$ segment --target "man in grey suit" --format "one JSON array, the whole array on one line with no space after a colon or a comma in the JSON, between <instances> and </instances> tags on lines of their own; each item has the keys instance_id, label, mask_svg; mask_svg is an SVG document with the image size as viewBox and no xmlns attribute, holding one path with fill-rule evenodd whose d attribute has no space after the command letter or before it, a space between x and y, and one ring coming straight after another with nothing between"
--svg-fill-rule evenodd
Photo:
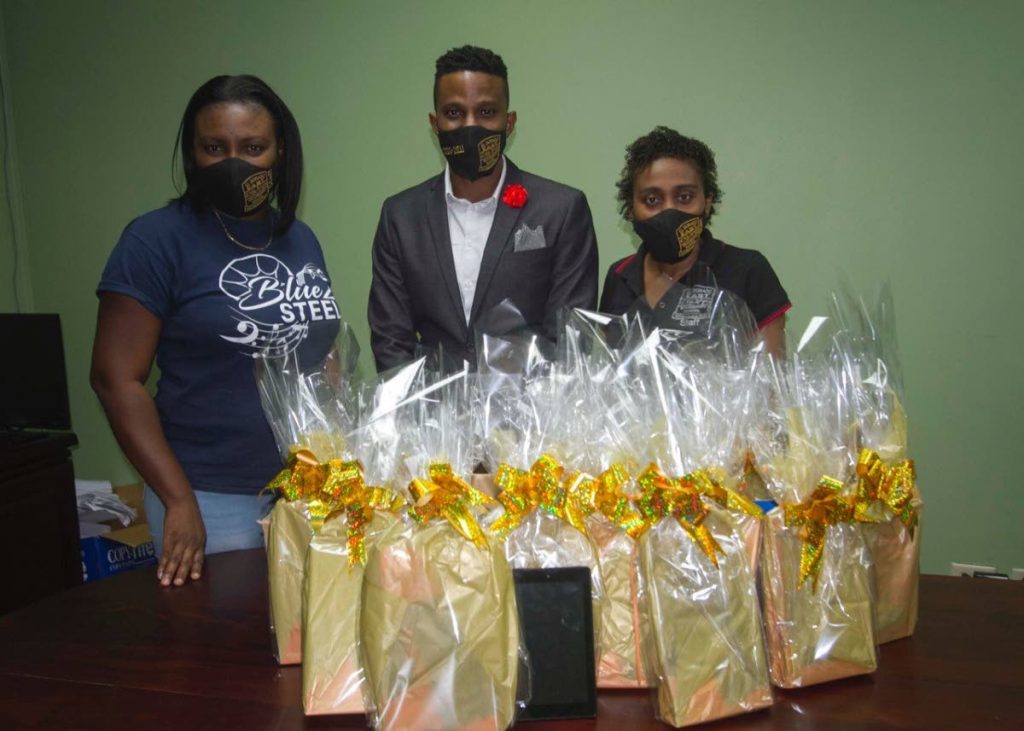
<instances>
[{"instance_id":1,"label":"man in grey suit","mask_svg":"<svg viewBox=\"0 0 1024 731\"><path fill-rule=\"evenodd\" d=\"M506 140L516 125L516 112L510 112L506 64L490 50L466 46L449 51L437 60L434 89L434 112L428 115L448 165L443 173L385 200L373 244L373 275L368 308L372 347L378 372L413 360L418 343L428 347L440 346L450 357L475 363L475 329L487 329L496 311L512 305L531 327L554 339L558 313L563 307L595 308L597 299L598 256L590 209L582 192L521 170L503 156Z\"/></svg>"}]
</instances>

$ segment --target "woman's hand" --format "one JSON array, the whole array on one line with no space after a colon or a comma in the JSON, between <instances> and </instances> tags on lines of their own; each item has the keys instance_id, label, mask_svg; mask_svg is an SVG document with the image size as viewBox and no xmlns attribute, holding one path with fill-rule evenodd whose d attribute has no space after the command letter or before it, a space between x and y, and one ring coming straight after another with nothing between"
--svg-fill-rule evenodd
<instances>
[{"instance_id":1,"label":"woman's hand","mask_svg":"<svg viewBox=\"0 0 1024 731\"><path fill-rule=\"evenodd\" d=\"M118 442L131 463L164 504L166 511L164 544L157 577L166 586L184 584L187 578L197 579L201 576L206 536L205 529L190 483L164 436L155 404L145 385L152 366L162 327L162 321L132 297L108 292L101 295L92 360L91 383L104 408Z\"/></svg>"},{"instance_id":2,"label":"woman's hand","mask_svg":"<svg viewBox=\"0 0 1024 731\"><path fill-rule=\"evenodd\" d=\"M158 579L163 586L182 586L189 577L194 581L201 578L204 559L206 536L205 528L195 498L165 507L163 550L160 557L157 574Z\"/></svg>"}]
</instances>

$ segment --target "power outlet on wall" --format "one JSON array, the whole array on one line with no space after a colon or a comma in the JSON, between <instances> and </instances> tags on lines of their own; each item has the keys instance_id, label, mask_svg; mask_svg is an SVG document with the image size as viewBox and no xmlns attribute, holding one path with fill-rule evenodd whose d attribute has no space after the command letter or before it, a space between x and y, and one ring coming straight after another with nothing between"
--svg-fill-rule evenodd
<instances>
[{"instance_id":1,"label":"power outlet on wall","mask_svg":"<svg viewBox=\"0 0 1024 731\"><path fill-rule=\"evenodd\" d=\"M1015 568L1011 570L1010 579L1013 580L1024 580L1024 569L1019 568Z\"/></svg>"},{"instance_id":2,"label":"power outlet on wall","mask_svg":"<svg viewBox=\"0 0 1024 731\"><path fill-rule=\"evenodd\" d=\"M997 569L993 566L976 565L970 564L954 562L950 564L950 576L964 576L973 577L976 572L981 573L995 573Z\"/></svg>"}]
</instances>

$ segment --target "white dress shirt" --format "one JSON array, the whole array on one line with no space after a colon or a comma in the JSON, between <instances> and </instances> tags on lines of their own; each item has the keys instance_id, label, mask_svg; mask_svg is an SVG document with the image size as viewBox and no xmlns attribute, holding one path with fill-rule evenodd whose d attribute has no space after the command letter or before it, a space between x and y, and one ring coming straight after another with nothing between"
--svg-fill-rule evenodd
<instances>
[{"instance_id":1,"label":"white dress shirt","mask_svg":"<svg viewBox=\"0 0 1024 731\"><path fill-rule=\"evenodd\" d=\"M449 232L456 274L467 324L469 321L482 259L486 243L491 229L507 171L507 165L503 155L501 175L494 192L490 197L475 203L454 196L451 182L450 169L446 165L445 176L445 193Z\"/></svg>"}]
</instances>

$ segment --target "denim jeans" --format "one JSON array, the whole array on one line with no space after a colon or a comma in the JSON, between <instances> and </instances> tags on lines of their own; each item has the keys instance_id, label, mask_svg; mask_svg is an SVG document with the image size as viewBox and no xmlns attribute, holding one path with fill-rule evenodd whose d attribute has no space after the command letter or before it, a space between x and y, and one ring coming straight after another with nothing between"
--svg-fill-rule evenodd
<instances>
[{"instance_id":1,"label":"denim jeans","mask_svg":"<svg viewBox=\"0 0 1024 731\"><path fill-rule=\"evenodd\" d=\"M275 498L273 494L253 495L244 495L217 493L205 491L194 491L207 534L205 554L262 547L264 543L262 530L257 521L269 513ZM147 485L144 491L144 507L153 538L155 551L158 558L162 553L165 510L162 502L153 490Z\"/></svg>"}]
</instances>

